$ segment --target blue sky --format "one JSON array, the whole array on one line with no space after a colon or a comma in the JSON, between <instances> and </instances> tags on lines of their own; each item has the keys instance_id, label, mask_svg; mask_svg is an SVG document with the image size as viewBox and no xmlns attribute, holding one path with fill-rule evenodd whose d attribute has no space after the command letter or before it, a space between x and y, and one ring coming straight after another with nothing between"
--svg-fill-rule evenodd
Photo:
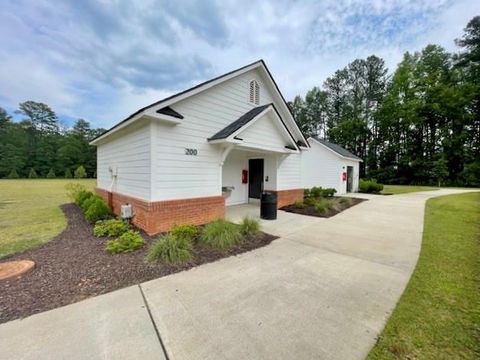
<instances>
[{"instance_id":1,"label":"blue sky","mask_svg":"<svg viewBox=\"0 0 480 360\"><path fill-rule=\"evenodd\" d=\"M419 50L429 43L439 44L451 51L456 51L453 41L472 17L480 14L480 1L469 0L385 1L344 0L298 1L268 0L255 2L226 0L220 1L110 1L106 0L46 1L3 0L0 5L0 106L12 112L21 101L32 100L48 103L68 125L75 118L85 118L95 127L109 127L138 109L168 95L261 58L265 60L286 98L290 99L323 82L333 72L354 59L374 54L385 59L389 68L393 70L405 51Z\"/></svg>"}]
</instances>

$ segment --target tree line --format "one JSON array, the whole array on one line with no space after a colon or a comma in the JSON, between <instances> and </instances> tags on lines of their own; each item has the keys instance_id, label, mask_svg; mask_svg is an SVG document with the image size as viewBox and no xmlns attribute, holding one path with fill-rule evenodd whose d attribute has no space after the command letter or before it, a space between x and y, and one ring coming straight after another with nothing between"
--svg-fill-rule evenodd
<instances>
[{"instance_id":1,"label":"tree line","mask_svg":"<svg viewBox=\"0 0 480 360\"><path fill-rule=\"evenodd\" d=\"M92 129L88 121L77 119L72 128L67 128L61 125L55 112L46 104L33 101L27 101L20 104L15 112L24 118L20 121L14 121L4 108L0 108L0 178L16 178L20 177L37 178L53 178L57 177L70 178L96 177L96 148L89 145L89 141L106 130L102 129Z\"/></svg>"},{"instance_id":2,"label":"tree line","mask_svg":"<svg viewBox=\"0 0 480 360\"><path fill-rule=\"evenodd\" d=\"M456 39L455 43L460 49L460 53L449 53L439 45L429 45L417 53L406 52L393 74L389 74L383 59L373 55L363 59L357 59L337 71L323 83L322 87L314 87L303 97L297 95L290 105L300 127L307 135L320 137L343 146L363 159L360 176L375 179L383 183L408 184L436 184L480 186L480 15L468 22L461 39Z\"/></svg>"}]
</instances>

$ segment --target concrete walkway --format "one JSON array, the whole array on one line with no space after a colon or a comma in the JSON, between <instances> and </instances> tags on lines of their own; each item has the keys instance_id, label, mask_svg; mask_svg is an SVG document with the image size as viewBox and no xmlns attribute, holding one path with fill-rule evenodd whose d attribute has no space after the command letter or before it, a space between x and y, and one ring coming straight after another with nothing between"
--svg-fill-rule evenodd
<instances>
[{"instance_id":1,"label":"concrete walkway","mask_svg":"<svg viewBox=\"0 0 480 360\"><path fill-rule=\"evenodd\" d=\"M404 289L416 263L421 245L425 201L431 197L461 192L457 190L439 190L392 196L376 196L332 218L296 228L289 224L292 230L269 246L179 273L68 306L0 325L0 359L165 359L165 354L172 359L364 359Z\"/></svg>"}]
</instances>

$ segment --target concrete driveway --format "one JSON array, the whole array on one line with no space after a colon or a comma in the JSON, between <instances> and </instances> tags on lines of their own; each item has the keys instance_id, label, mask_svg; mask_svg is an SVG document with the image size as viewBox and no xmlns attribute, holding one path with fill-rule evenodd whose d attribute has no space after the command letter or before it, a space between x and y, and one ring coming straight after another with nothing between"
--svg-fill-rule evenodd
<instances>
[{"instance_id":1,"label":"concrete driveway","mask_svg":"<svg viewBox=\"0 0 480 360\"><path fill-rule=\"evenodd\" d=\"M116 359L120 358L225 359L364 359L404 289L416 263L421 245L425 201L431 197L461 192L457 190L439 190L392 196L376 196L332 218L300 226L266 247L132 287L27 318L0 325L0 358L31 359Z\"/></svg>"}]
</instances>

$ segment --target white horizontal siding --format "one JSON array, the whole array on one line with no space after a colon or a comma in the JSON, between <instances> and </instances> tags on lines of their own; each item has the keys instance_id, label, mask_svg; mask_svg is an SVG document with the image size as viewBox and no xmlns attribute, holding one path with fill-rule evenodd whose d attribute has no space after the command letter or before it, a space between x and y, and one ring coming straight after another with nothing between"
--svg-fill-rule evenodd
<instances>
[{"instance_id":1,"label":"white horizontal siding","mask_svg":"<svg viewBox=\"0 0 480 360\"><path fill-rule=\"evenodd\" d=\"M256 69L218 85L171 106L185 117L179 125L171 126L154 123L152 154L153 161L152 172L152 194L154 200L163 200L221 195L222 177L222 168L220 164L221 146L217 144L209 144L207 139L234 121L257 105L249 104L249 81L255 79L259 82L261 90L260 105L272 102L272 97ZM197 149L198 155L194 156L185 154L185 148Z\"/></svg>"},{"instance_id":2,"label":"white horizontal siding","mask_svg":"<svg viewBox=\"0 0 480 360\"><path fill-rule=\"evenodd\" d=\"M311 149L302 154L302 184L304 188L310 188L314 186L321 186L325 188L335 188L339 195L346 193L346 181L342 181L342 173L347 171L347 166L354 166L354 179L353 190L358 191L358 179L359 169L358 162L345 159L337 155L314 141L310 141Z\"/></svg>"},{"instance_id":3,"label":"white horizontal siding","mask_svg":"<svg viewBox=\"0 0 480 360\"><path fill-rule=\"evenodd\" d=\"M285 139L285 134L279 128L279 124L277 119L275 119L271 112L269 112L243 131L237 136L244 140L242 145L282 152L285 151L285 145L293 145L292 142Z\"/></svg>"},{"instance_id":4,"label":"white horizontal siding","mask_svg":"<svg viewBox=\"0 0 480 360\"><path fill-rule=\"evenodd\" d=\"M290 154L286 156L283 160L281 158L278 162L277 183L278 190L297 189L302 188L301 173L301 153L297 154Z\"/></svg>"},{"instance_id":5,"label":"white horizontal siding","mask_svg":"<svg viewBox=\"0 0 480 360\"><path fill-rule=\"evenodd\" d=\"M108 138L108 140L98 145L97 154L97 186L100 188L117 192L148 200L150 199L150 166L151 162L150 141L150 134L148 122L140 122L122 130ZM112 187L112 177L109 168L113 169L117 174L117 178Z\"/></svg>"}]
</instances>

